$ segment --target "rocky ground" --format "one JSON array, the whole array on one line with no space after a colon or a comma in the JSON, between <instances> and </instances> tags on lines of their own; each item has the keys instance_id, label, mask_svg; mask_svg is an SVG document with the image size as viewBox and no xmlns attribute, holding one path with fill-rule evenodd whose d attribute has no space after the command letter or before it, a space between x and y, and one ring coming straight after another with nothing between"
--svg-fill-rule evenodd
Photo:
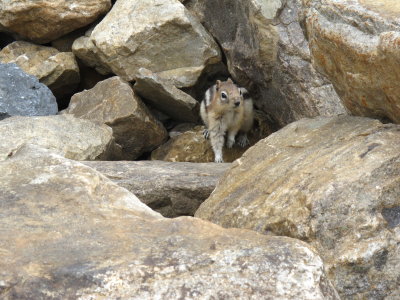
<instances>
[{"instance_id":1,"label":"rocky ground","mask_svg":"<svg viewBox=\"0 0 400 300\"><path fill-rule=\"evenodd\" d=\"M0 1L0 299L7 299L400 299L400 16L400 5L397 0L219 0L111 0L33 1ZM248 147L224 149L225 164L215 164L210 142L202 136L204 128L199 119L199 104L205 91L218 79L224 80L229 77L249 91L255 103L255 120Z\"/></svg>"}]
</instances>

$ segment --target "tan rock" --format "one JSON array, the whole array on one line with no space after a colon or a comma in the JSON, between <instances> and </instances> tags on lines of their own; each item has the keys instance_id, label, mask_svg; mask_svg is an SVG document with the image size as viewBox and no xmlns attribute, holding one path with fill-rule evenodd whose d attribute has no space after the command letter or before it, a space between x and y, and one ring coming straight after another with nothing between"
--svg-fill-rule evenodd
<instances>
[{"instance_id":1,"label":"tan rock","mask_svg":"<svg viewBox=\"0 0 400 300\"><path fill-rule=\"evenodd\" d=\"M38 78L40 82L48 86L57 98L70 93L78 86L80 80L79 67L72 52L60 52L54 48L37 45L22 41L16 41L3 48L0 52L0 62L5 63L15 63L27 73L33 75Z\"/></svg>"},{"instance_id":2,"label":"tan rock","mask_svg":"<svg viewBox=\"0 0 400 300\"><path fill-rule=\"evenodd\" d=\"M79 160L84 160L105 159L109 158L115 146L112 135L112 130L108 126L96 124L87 120L82 120L66 115L57 115L53 116L27 117L13 117L0 121L0 133L1 137L0 150L0 162L11 156L21 147L25 144L33 144L49 150L70 159Z\"/></svg>"},{"instance_id":3,"label":"tan rock","mask_svg":"<svg viewBox=\"0 0 400 300\"><path fill-rule=\"evenodd\" d=\"M209 140L206 140L203 135L204 126L197 126L180 133L176 133L174 128L170 133L171 139L152 152L151 157L152 160L160 160L174 162L195 162L199 163L210 162L214 162L214 154ZM230 149L224 147L223 152L224 162L232 162L242 156L242 155L250 146L255 144L256 142L272 133L272 129L268 125L267 115L257 110L255 112L254 127L248 136L249 137L250 145L244 148L237 145Z\"/></svg>"},{"instance_id":4,"label":"tan rock","mask_svg":"<svg viewBox=\"0 0 400 300\"><path fill-rule=\"evenodd\" d=\"M144 98L154 107L160 111L168 115L174 119L185 122L196 122L199 118L199 103L189 95L175 87L171 82L164 80L155 74L148 70L140 67L134 87L135 91Z\"/></svg>"},{"instance_id":5,"label":"tan rock","mask_svg":"<svg viewBox=\"0 0 400 300\"><path fill-rule=\"evenodd\" d=\"M399 293L398 277L400 266L400 252L398 247L400 240L399 196L400 178L400 126L389 124L385 125L375 120L357 117L321 118L305 119L291 124L258 143L244 154L223 177L210 197L200 207L195 215L223 226L251 229L264 233L271 233L298 238L308 242L318 249L326 265L328 274L343 299L382 299L389 295Z\"/></svg>"},{"instance_id":6,"label":"tan rock","mask_svg":"<svg viewBox=\"0 0 400 300\"><path fill-rule=\"evenodd\" d=\"M187 0L185 5L191 13L195 15L220 44L226 57L229 71L238 84L245 87L256 95L255 100L258 107L268 113L282 126L305 117L311 117L321 115L329 116L347 113L331 83L323 76L316 71L312 65L308 42L302 27L304 22L303 6L301 0L292 0L288 1L278 0L263 1L259 0L237 0L233 5L231 0Z\"/></svg>"},{"instance_id":7,"label":"tan rock","mask_svg":"<svg viewBox=\"0 0 400 300\"><path fill-rule=\"evenodd\" d=\"M176 87L193 86L202 71L207 65L219 62L221 58L218 46L197 20L191 16L182 4L177 0L150 0L142 1L120 0L115 3L112 9L107 15L94 29L88 36L78 39L73 45L73 50L76 55L89 65L96 68L103 74L110 71L128 81L135 80L139 69L143 67L160 74L164 78L172 79Z\"/></svg>"},{"instance_id":8,"label":"tan rock","mask_svg":"<svg viewBox=\"0 0 400 300\"><path fill-rule=\"evenodd\" d=\"M74 95L71 99L70 105L64 112L68 114L72 114L76 117L87 119L92 121L110 126L113 130L113 135L117 144L122 147L122 153L116 155L115 159L135 159L145 152L149 152L163 143L167 138L167 132L164 127L149 111L138 96L134 92L130 84L118 77L113 77L100 82L93 88Z\"/></svg>"},{"instance_id":9,"label":"tan rock","mask_svg":"<svg viewBox=\"0 0 400 300\"><path fill-rule=\"evenodd\" d=\"M198 219L187 217L165 219L145 206L132 194L116 185L99 173L84 165L36 148L24 147L12 157L0 164L0 195L1 211L0 226L1 230L0 241L2 258L0 262L2 297L21 299L41 299L45 298L68 299L210 299L214 297L234 299L261 299L268 295L274 299L339 299L336 292L326 277L321 259L306 243L283 237L268 237L246 230L232 229L228 230Z\"/></svg>"},{"instance_id":10,"label":"tan rock","mask_svg":"<svg viewBox=\"0 0 400 300\"><path fill-rule=\"evenodd\" d=\"M200 163L177 163L158 161L88 161L83 163L103 174L118 185L127 189L134 194L144 203L161 214L166 217L193 216L200 204L209 197L221 175L228 169L229 164Z\"/></svg>"},{"instance_id":11,"label":"tan rock","mask_svg":"<svg viewBox=\"0 0 400 300\"><path fill-rule=\"evenodd\" d=\"M111 0L75 0L71 1L63 0L54 0L50 1L44 0L33 1L23 0L14 0L12 1L2 1L0 4L0 25L9 30L37 43L46 43L51 41L78 28L83 27L93 22L101 15L106 13L111 7Z\"/></svg>"},{"instance_id":12,"label":"tan rock","mask_svg":"<svg viewBox=\"0 0 400 300\"><path fill-rule=\"evenodd\" d=\"M388 118L396 123L400 123L400 59L399 42L400 44L399 2L394 0L373 1L369 0L355 0L350 7L347 0L328 2L312 1L309 5L307 25L314 65L330 79L346 107L355 115Z\"/></svg>"}]
</instances>

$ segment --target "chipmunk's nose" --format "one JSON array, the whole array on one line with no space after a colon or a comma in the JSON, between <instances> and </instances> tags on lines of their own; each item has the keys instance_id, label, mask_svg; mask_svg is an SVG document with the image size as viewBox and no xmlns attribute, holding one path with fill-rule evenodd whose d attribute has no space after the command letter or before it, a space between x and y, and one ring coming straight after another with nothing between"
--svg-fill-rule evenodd
<instances>
[{"instance_id":1,"label":"chipmunk's nose","mask_svg":"<svg viewBox=\"0 0 400 300\"><path fill-rule=\"evenodd\" d=\"M240 101L235 101L234 103L235 107L238 107L240 105Z\"/></svg>"}]
</instances>

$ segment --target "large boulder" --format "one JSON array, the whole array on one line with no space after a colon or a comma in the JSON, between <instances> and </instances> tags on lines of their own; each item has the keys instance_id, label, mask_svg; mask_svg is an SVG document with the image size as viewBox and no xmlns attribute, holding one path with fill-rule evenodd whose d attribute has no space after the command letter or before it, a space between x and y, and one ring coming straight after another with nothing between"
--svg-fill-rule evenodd
<instances>
[{"instance_id":1,"label":"large boulder","mask_svg":"<svg viewBox=\"0 0 400 300\"><path fill-rule=\"evenodd\" d=\"M7 160L0 164L0 199L1 211L0 226L1 230L0 239L2 258L0 262L1 285L0 294L5 299L129 299L210 299L214 297L230 299L263 299L266 295L274 299L339 299L336 292L325 275L322 262L318 255L305 243L285 237L268 237L247 230L233 229L228 230L196 218L186 217L167 219L152 211L125 189L117 186L101 174L82 164L33 147L24 147Z\"/></svg>"},{"instance_id":2,"label":"large boulder","mask_svg":"<svg viewBox=\"0 0 400 300\"><path fill-rule=\"evenodd\" d=\"M87 25L93 22L101 15L106 13L111 8L111 0L54 0L50 1L44 0L33 1L25 0L14 0L12 1L0 1L0 27L2 26L8 30L13 32L37 43L46 43L55 39L76 29Z\"/></svg>"},{"instance_id":3,"label":"large boulder","mask_svg":"<svg viewBox=\"0 0 400 300\"><path fill-rule=\"evenodd\" d=\"M39 83L38 79L35 77L26 73L14 63L6 64L0 64L0 113L5 113L9 115L35 116L52 115L58 113L58 106L55 98L51 91L43 84Z\"/></svg>"},{"instance_id":4,"label":"large boulder","mask_svg":"<svg viewBox=\"0 0 400 300\"><path fill-rule=\"evenodd\" d=\"M168 135L163 125L153 116L133 90L130 84L116 76L100 82L91 89L75 94L71 99L69 107L63 113L72 114L76 117L87 119L99 123L108 125L112 128L116 143L120 145L122 151L117 159L135 159L145 152L149 152L160 145L166 140Z\"/></svg>"},{"instance_id":5,"label":"large boulder","mask_svg":"<svg viewBox=\"0 0 400 300\"><path fill-rule=\"evenodd\" d=\"M204 68L208 65L219 62L221 58L219 48L213 39L202 26L185 8L178 0L118 0L107 15L93 30L88 32L87 36L77 39L73 45L73 52L86 63L103 73L112 72L128 81L135 80L139 69L143 67L173 81L174 85L181 87L192 86L197 80Z\"/></svg>"},{"instance_id":6,"label":"large boulder","mask_svg":"<svg viewBox=\"0 0 400 300\"><path fill-rule=\"evenodd\" d=\"M169 81L161 78L152 72L144 68L140 68L134 86L135 91L149 102L153 107L166 114L174 119L185 122L196 122L199 118L199 104L196 100L186 93L177 88Z\"/></svg>"},{"instance_id":7,"label":"large boulder","mask_svg":"<svg viewBox=\"0 0 400 300\"><path fill-rule=\"evenodd\" d=\"M0 52L0 63L14 63L27 73L33 75L39 79L39 81L49 87L53 93L57 98L71 93L78 85L80 81L79 67L72 52L60 52L54 48L37 45L22 41L16 41L3 48Z\"/></svg>"},{"instance_id":8,"label":"large boulder","mask_svg":"<svg viewBox=\"0 0 400 300\"><path fill-rule=\"evenodd\" d=\"M0 121L0 134L1 138L0 149L0 162L10 157L21 147L25 144L33 144L50 150L53 152L75 160L83 160L106 159L111 158L115 147L111 128L105 125L99 125L87 120L82 120L69 115L57 115L55 116L23 117L13 117Z\"/></svg>"},{"instance_id":9,"label":"large boulder","mask_svg":"<svg viewBox=\"0 0 400 300\"><path fill-rule=\"evenodd\" d=\"M384 118L400 123L400 52L399 48L400 40L400 5L398 1L392 0L375 1L371 0L339 0L337 1L310 1L307 13L307 26L312 54L313 62L317 69L324 73L334 85L344 104L352 114Z\"/></svg>"},{"instance_id":10,"label":"large boulder","mask_svg":"<svg viewBox=\"0 0 400 300\"><path fill-rule=\"evenodd\" d=\"M275 0L267 1L255 0L251 1L245 0L187 0L184 4L202 23L209 32L214 36L221 46L226 57L229 70L236 82L245 87L254 94L257 105L272 116L278 124L285 125L301 118L322 115L334 115L347 113L332 85L327 79L316 71L311 63L311 56L304 26L303 0Z\"/></svg>"},{"instance_id":11,"label":"large boulder","mask_svg":"<svg viewBox=\"0 0 400 300\"><path fill-rule=\"evenodd\" d=\"M271 233L302 239L318 249L326 265L328 274L343 299L395 299L399 294L400 246L400 125L383 124L376 120L358 117L340 117L326 118L320 117L315 119L305 119L291 124L258 143L244 154L221 179L214 192L200 207L195 216L208 220L223 226L252 229L262 233Z\"/></svg>"},{"instance_id":12,"label":"large boulder","mask_svg":"<svg viewBox=\"0 0 400 300\"><path fill-rule=\"evenodd\" d=\"M165 217L192 216L203 201L208 198L215 187L220 177L228 168L231 164L199 163L177 163L158 161L88 161L83 163L100 172L120 186L125 188L137 196L140 200L153 209L159 212Z\"/></svg>"}]
</instances>

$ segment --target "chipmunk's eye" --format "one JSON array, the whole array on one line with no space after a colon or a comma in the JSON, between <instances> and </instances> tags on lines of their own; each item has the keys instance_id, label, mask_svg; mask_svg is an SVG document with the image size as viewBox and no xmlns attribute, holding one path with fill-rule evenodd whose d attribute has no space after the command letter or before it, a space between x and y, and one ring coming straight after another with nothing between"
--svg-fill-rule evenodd
<instances>
[{"instance_id":1,"label":"chipmunk's eye","mask_svg":"<svg viewBox=\"0 0 400 300\"><path fill-rule=\"evenodd\" d=\"M242 96L242 90L240 88L239 91L240 96Z\"/></svg>"},{"instance_id":2,"label":"chipmunk's eye","mask_svg":"<svg viewBox=\"0 0 400 300\"><path fill-rule=\"evenodd\" d=\"M228 97L226 93L225 92L221 92L221 98L222 100L226 100Z\"/></svg>"}]
</instances>

